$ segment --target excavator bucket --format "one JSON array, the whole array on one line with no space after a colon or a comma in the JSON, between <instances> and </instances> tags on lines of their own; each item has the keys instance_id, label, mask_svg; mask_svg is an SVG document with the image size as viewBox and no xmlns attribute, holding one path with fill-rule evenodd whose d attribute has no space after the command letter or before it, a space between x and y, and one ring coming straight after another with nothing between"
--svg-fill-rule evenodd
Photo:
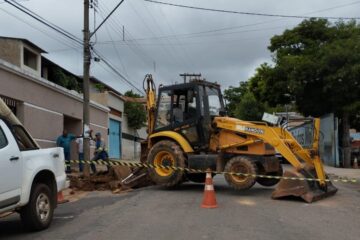
<instances>
[{"instance_id":1,"label":"excavator bucket","mask_svg":"<svg viewBox=\"0 0 360 240\"><path fill-rule=\"evenodd\" d=\"M326 181L326 186L321 186L318 181L314 181L295 179L297 180L287 179L281 179L277 187L272 194L272 199L277 199L287 197L299 197L309 203L328 197L333 195L337 192L337 188L329 181ZM316 175L315 172L303 170L299 172L294 169L292 170L286 170L283 175L283 177L288 178L310 178L314 179Z\"/></svg>"}]
</instances>

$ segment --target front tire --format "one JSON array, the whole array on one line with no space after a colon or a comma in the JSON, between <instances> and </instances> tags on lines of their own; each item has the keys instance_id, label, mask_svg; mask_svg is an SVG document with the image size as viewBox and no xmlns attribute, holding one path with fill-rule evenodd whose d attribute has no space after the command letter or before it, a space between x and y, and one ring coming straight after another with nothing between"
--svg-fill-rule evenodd
<instances>
[{"instance_id":1,"label":"front tire","mask_svg":"<svg viewBox=\"0 0 360 240\"><path fill-rule=\"evenodd\" d=\"M256 165L250 158L242 156L237 156L232 158L226 163L225 168L225 172L238 173L242 173L247 174L256 175L257 171L257 169ZM225 179L229 185L235 189L236 190L246 190L251 188L256 182L256 177L252 176L247 176L231 174L225 174Z\"/></svg>"},{"instance_id":2,"label":"front tire","mask_svg":"<svg viewBox=\"0 0 360 240\"><path fill-rule=\"evenodd\" d=\"M45 184L39 183L33 187L28 204L22 209L21 208L20 214L22 222L26 229L32 231L39 231L45 229L49 227L52 221L55 205L54 198L51 193L50 187Z\"/></svg>"},{"instance_id":3,"label":"front tire","mask_svg":"<svg viewBox=\"0 0 360 240\"><path fill-rule=\"evenodd\" d=\"M155 144L151 149L148 156L147 161L150 164L155 165L159 165L171 167L178 167L185 168L185 157L183 151L179 145L172 141L166 140L162 140ZM149 169L149 176L153 182L154 182L158 185L169 187L172 187L178 185L183 181L184 177L184 172L182 171L157 167Z\"/></svg>"}]
</instances>

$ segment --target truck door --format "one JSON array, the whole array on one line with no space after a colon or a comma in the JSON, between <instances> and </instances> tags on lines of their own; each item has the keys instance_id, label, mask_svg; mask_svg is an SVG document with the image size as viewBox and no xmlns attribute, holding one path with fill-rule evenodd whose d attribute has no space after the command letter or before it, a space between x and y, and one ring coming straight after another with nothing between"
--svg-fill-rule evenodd
<instances>
[{"instance_id":1,"label":"truck door","mask_svg":"<svg viewBox=\"0 0 360 240\"><path fill-rule=\"evenodd\" d=\"M19 149L17 144L11 132L5 123L0 119L0 209L16 204L20 200L22 177L22 163Z\"/></svg>"},{"instance_id":2,"label":"truck door","mask_svg":"<svg viewBox=\"0 0 360 240\"><path fill-rule=\"evenodd\" d=\"M174 130L184 136L195 149L199 145L201 145L201 140L199 137L199 132L198 125L200 116L199 112L198 95L196 90L193 86L188 88L174 89L174 98L172 105L173 109L172 116L172 125Z\"/></svg>"}]
</instances>

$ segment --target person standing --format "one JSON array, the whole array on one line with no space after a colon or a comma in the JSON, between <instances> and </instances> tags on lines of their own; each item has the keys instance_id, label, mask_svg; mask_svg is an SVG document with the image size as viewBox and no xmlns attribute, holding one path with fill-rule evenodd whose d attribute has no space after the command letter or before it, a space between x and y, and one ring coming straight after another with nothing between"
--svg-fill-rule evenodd
<instances>
[{"instance_id":1,"label":"person standing","mask_svg":"<svg viewBox=\"0 0 360 240\"><path fill-rule=\"evenodd\" d=\"M78 152L79 168L79 172L83 172L83 162L84 158L83 147L83 136L81 136L74 141L77 143L78 148Z\"/></svg>"},{"instance_id":2,"label":"person standing","mask_svg":"<svg viewBox=\"0 0 360 240\"><path fill-rule=\"evenodd\" d=\"M78 148L78 152L79 168L79 172L83 172L84 165L83 160L84 162L84 155L83 146L84 138L82 134L81 136L76 139L75 141L77 144ZM91 138L90 140L90 146L92 146L93 145L92 140Z\"/></svg>"},{"instance_id":3,"label":"person standing","mask_svg":"<svg viewBox=\"0 0 360 240\"><path fill-rule=\"evenodd\" d=\"M58 147L62 147L64 151L64 154L66 166L66 173L71 173L70 158L71 146L71 142L76 138L73 134L69 134L66 129L64 129L62 135L58 137L56 143Z\"/></svg>"},{"instance_id":4,"label":"person standing","mask_svg":"<svg viewBox=\"0 0 360 240\"><path fill-rule=\"evenodd\" d=\"M110 168L108 159L108 155L106 145L104 141L101 137L101 133L99 132L95 134L95 149L94 156L92 159L92 161L101 160L107 161L107 169L109 170ZM91 168L94 173L96 173L96 167L94 163L91 163Z\"/></svg>"}]
</instances>

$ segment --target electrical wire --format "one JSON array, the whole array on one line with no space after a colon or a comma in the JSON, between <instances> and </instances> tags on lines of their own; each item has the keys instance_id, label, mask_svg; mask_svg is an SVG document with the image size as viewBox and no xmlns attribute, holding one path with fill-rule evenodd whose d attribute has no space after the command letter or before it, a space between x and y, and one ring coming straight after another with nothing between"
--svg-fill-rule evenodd
<instances>
[{"instance_id":1,"label":"electrical wire","mask_svg":"<svg viewBox=\"0 0 360 240\"><path fill-rule=\"evenodd\" d=\"M69 35L70 36L71 36L81 42L81 38L80 40L78 37L64 29L59 26L52 23L36 13L31 10L18 2L14 0L10 0L14 3L25 10L39 18L48 23L48 24L53 26L63 32Z\"/></svg>"},{"instance_id":2,"label":"electrical wire","mask_svg":"<svg viewBox=\"0 0 360 240\"><path fill-rule=\"evenodd\" d=\"M145 93L137 87L126 77L121 73L111 64L109 60L108 60L102 55L94 49L93 48L93 53L99 57L99 59L115 73L128 84L140 93L143 94Z\"/></svg>"},{"instance_id":3,"label":"electrical wire","mask_svg":"<svg viewBox=\"0 0 360 240\"><path fill-rule=\"evenodd\" d=\"M177 34L173 34L161 36L142 38L136 38L137 41L158 40L158 39L169 38L175 38L179 37L186 38L196 37L209 36L209 33L216 33L218 32L218 35L228 34L227 33L223 33L221 32L225 31L242 28L253 26L261 25L270 23L282 20L283 18L277 18L279 19L258 22L254 23L247 24L222 28L211 29L203 31L188 33ZM309 12L305 13L302 14L304 15L314 14L316 13L323 12L336 9L347 7L358 4L360 4L360 1L356 1L354 2L347 3L345 4L337 5L327 8ZM210 36L216 36L215 34L213 35Z\"/></svg>"},{"instance_id":4,"label":"electrical wire","mask_svg":"<svg viewBox=\"0 0 360 240\"><path fill-rule=\"evenodd\" d=\"M288 25L285 25L281 26L268 28L254 29L240 31L228 32L222 34L221 36L224 36L242 33L255 32L260 32L277 29L282 29L288 27ZM117 43L120 43L124 41L120 40L113 40L109 41L101 41L97 43L101 45L112 44L113 42ZM202 37L212 37L219 36L216 34L207 34L209 35L201 36L191 36L187 37L188 39ZM191 42L173 43L171 44L178 45L184 45L201 43L204 44L203 40L202 42ZM144 42L142 43L138 43L143 46L156 45L161 45L164 43L161 43L161 44L157 42L155 43L148 43ZM131 44L131 40L129 40L126 42ZM237 41L238 39L234 40L230 40L233 41ZM221 43L222 41L221 42L217 41L216 43ZM206 42L209 43L208 41ZM214 43L212 42L211 42L210 43Z\"/></svg>"},{"instance_id":5,"label":"electrical wire","mask_svg":"<svg viewBox=\"0 0 360 240\"><path fill-rule=\"evenodd\" d=\"M81 51L75 43L75 46L73 41L69 42L65 42L70 40L66 38L64 40L58 37L54 37L54 36L48 33L42 29L35 26L17 16L6 10L2 8L0 8L0 10L4 12L10 16L25 24L38 31L50 38L68 47L69 48L61 49L61 51L65 51L70 50Z\"/></svg>"},{"instance_id":6,"label":"electrical wire","mask_svg":"<svg viewBox=\"0 0 360 240\"><path fill-rule=\"evenodd\" d=\"M111 34L108 28L108 26L113 28L113 29L115 33L118 32L119 34L119 28L115 26L114 28L113 23L115 21L114 17L113 19L109 19L107 26L106 24L105 26L108 34L110 38L111 39L112 39ZM115 52L117 55L121 65L124 71L124 72L128 79L129 79L129 74L128 74L124 65L121 59L120 54L120 53L117 48L115 43L112 44L115 50ZM104 14L101 8L99 8L99 12L102 17L103 17ZM133 52L136 53L135 50L133 50L133 47L128 44L127 45ZM143 57L140 56L139 59L143 60L146 66L147 63L144 61Z\"/></svg>"},{"instance_id":7,"label":"electrical wire","mask_svg":"<svg viewBox=\"0 0 360 240\"><path fill-rule=\"evenodd\" d=\"M152 36L156 37L156 35L149 25L147 21L145 21L144 17L138 12L137 8L133 6L132 2L129 2L130 5L135 14L137 15L144 25L149 31L152 35ZM172 58L173 62L177 62L177 64L182 65L182 63L179 58L174 55L174 52L169 49L168 47L164 46L161 49L165 57L168 56L169 56Z\"/></svg>"},{"instance_id":8,"label":"electrical wire","mask_svg":"<svg viewBox=\"0 0 360 240\"><path fill-rule=\"evenodd\" d=\"M192 6L186 5L177 4L152 0L143 0L146 2L150 2L150 3L166 5L176 7L191 9L196 10L208 11L215 12L226 13L244 15L258 16L269 17L293 18L302 19L314 18L331 19L336 19L353 20L355 19L359 21L360 17L326 17L308 16L292 15L272 14L263 13L249 12L238 11L219 9L209 8Z\"/></svg>"},{"instance_id":9,"label":"electrical wire","mask_svg":"<svg viewBox=\"0 0 360 240\"><path fill-rule=\"evenodd\" d=\"M125 66L122 61L121 58L120 53L115 43L113 41L112 45L115 51L115 52L117 55L121 65L126 76L129 78L129 76L126 70ZM112 40L112 38L111 34L109 30L109 27L106 25L104 26L110 39Z\"/></svg>"},{"instance_id":10,"label":"electrical wire","mask_svg":"<svg viewBox=\"0 0 360 240\"><path fill-rule=\"evenodd\" d=\"M96 28L92 33L91 32L90 39L95 33L96 35L96 33L101 27L110 17L118 8L124 1L125 0L121 0L115 7L103 20Z\"/></svg>"},{"instance_id":11,"label":"electrical wire","mask_svg":"<svg viewBox=\"0 0 360 240\"><path fill-rule=\"evenodd\" d=\"M193 58L190 57L187 52L183 45L179 45L182 49L182 51L179 51L179 50L175 48L175 44L168 39L165 39L165 40L169 45L170 49L171 48L175 55L175 57L177 56L182 58L182 64L185 64L189 70L191 67L192 66L190 62ZM162 35L163 35L163 32L161 27L156 18L153 16L152 11L150 11L146 5L144 7L149 14L150 16ZM161 12L163 15L164 22L168 24L168 26L170 29L170 31L173 31L172 28L168 22L165 15ZM176 36L174 40L180 43Z\"/></svg>"},{"instance_id":12,"label":"electrical wire","mask_svg":"<svg viewBox=\"0 0 360 240\"><path fill-rule=\"evenodd\" d=\"M148 58L151 62L155 61L152 57L148 55L142 47L138 44L136 40L133 40L133 43L135 44L128 44L128 41L124 41L125 43L134 54L147 66L148 64L149 63L145 61L144 57ZM116 20L118 19L115 18L113 18L109 20L109 26L114 30L112 31L119 33L120 35L124 34L119 30L121 27L121 23ZM133 37L131 33L127 30L125 28L124 30L128 37L127 38L132 41ZM103 11L101 6L99 6L100 15L104 15ZM106 9L106 5L102 6Z\"/></svg>"},{"instance_id":13,"label":"electrical wire","mask_svg":"<svg viewBox=\"0 0 360 240\"><path fill-rule=\"evenodd\" d=\"M22 12L26 14L32 18L38 21L57 32L62 35L81 45L82 47L82 41L76 37L76 36L64 30L58 26L41 17L25 7L19 3L15 1L13 1L5 0L5 2L16 8Z\"/></svg>"}]
</instances>

